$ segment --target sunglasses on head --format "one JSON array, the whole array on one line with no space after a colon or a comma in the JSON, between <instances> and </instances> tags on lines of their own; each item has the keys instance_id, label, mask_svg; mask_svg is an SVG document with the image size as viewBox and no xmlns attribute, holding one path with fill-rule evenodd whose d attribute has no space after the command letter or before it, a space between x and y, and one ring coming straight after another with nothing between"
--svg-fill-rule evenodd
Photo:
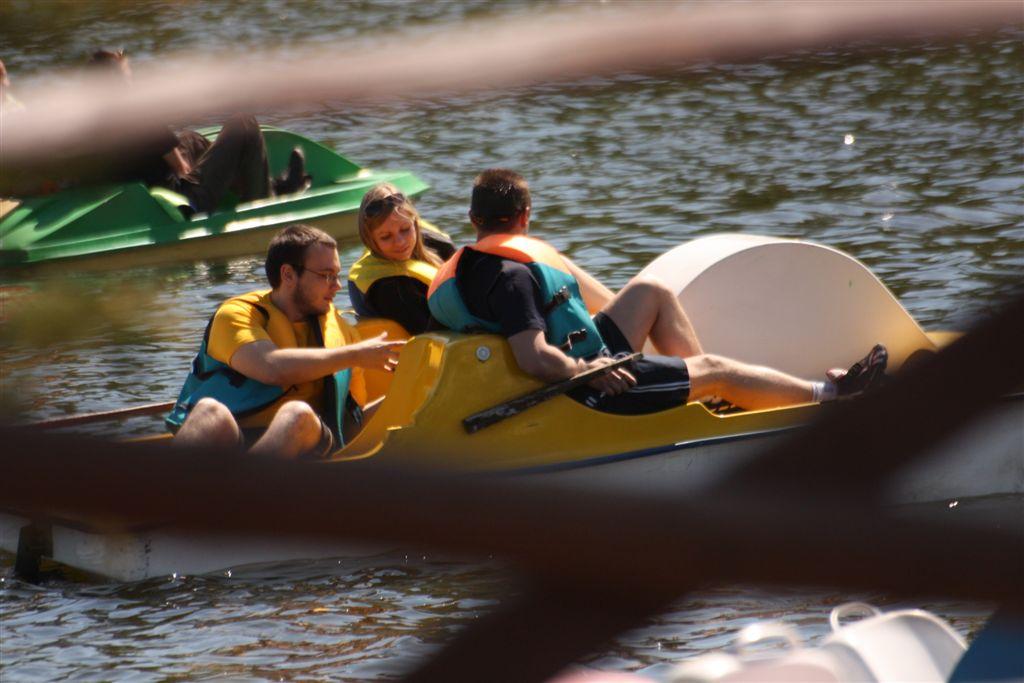
<instances>
[{"instance_id":1,"label":"sunglasses on head","mask_svg":"<svg viewBox=\"0 0 1024 683\"><path fill-rule=\"evenodd\" d=\"M365 215L370 218L378 216L387 208L395 208L405 203L406 199L405 195L401 193L396 193L388 196L376 199L368 203L365 208Z\"/></svg>"}]
</instances>

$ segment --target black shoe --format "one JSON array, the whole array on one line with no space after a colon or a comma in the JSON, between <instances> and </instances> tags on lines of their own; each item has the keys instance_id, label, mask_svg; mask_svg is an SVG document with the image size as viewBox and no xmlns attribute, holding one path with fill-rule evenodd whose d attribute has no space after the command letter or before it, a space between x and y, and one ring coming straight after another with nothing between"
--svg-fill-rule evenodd
<instances>
[{"instance_id":1,"label":"black shoe","mask_svg":"<svg viewBox=\"0 0 1024 683\"><path fill-rule=\"evenodd\" d=\"M837 394L838 398L849 398L877 388L883 380L888 360L887 348L880 344L876 344L867 356L851 366L843 376L836 380Z\"/></svg>"},{"instance_id":2,"label":"black shoe","mask_svg":"<svg viewBox=\"0 0 1024 683\"><path fill-rule=\"evenodd\" d=\"M282 195L291 194L303 191L310 187L313 177L305 173L305 159L303 151L299 146L291 151L286 171L273 181L274 195Z\"/></svg>"}]
</instances>

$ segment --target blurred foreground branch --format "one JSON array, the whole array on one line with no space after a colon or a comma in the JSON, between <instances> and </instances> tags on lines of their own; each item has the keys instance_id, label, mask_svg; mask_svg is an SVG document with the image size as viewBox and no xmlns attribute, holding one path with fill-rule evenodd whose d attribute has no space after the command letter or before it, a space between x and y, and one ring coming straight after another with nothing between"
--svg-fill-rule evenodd
<instances>
[{"instance_id":1,"label":"blurred foreground branch","mask_svg":"<svg viewBox=\"0 0 1024 683\"><path fill-rule=\"evenodd\" d=\"M849 3L780 1L776 2L630 5L627 10L597 11L589 7L455 26L427 37L398 36L390 40L346 45L345 49L297 46L285 57L276 53L218 54L165 56L136 70L136 84L130 91L97 75L76 74L18 86L27 106L24 112L4 111L0 126L1 193L13 174L59 170L73 158L110 153L151 133L153 124L192 120L213 112L316 106L330 100L357 106L387 98L496 89L631 70L659 70L669 65L714 60L741 60L804 49L867 41L877 44L911 40L923 35L956 36L1024 23L1019 2L1012 0L930 0Z\"/></svg>"}]
</instances>

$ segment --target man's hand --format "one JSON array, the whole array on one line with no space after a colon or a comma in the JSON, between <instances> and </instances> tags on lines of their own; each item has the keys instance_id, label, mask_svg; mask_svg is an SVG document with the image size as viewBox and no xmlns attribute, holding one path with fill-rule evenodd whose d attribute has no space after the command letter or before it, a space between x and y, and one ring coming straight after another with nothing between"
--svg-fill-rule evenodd
<instances>
[{"instance_id":1,"label":"man's hand","mask_svg":"<svg viewBox=\"0 0 1024 683\"><path fill-rule=\"evenodd\" d=\"M383 332L375 337L347 346L356 354L356 361L354 365L368 369L383 370L389 372L393 372L397 366L400 353L407 341L402 340L396 341L386 341L387 333Z\"/></svg>"},{"instance_id":2,"label":"man's hand","mask_svg":"<svg viewBox=\"0 0 1024 683\"><path fill-rule=\"evenodd\" d=\"M508 340L518 365L524 372L549 383L565 380L589 369L602 367L614 362L614 358L600 358L587 362L570 357L558 348L547 343L541 330L529 329L508 337ZM626 391L637 383L635 377L621 366L589 382L588 385L609 395L616 395Z\"/></svg>"},{"instance_id":3,"label":"man's hand","mask_svg":"<svg viewBox=\"0 0 1024 683\"><path fill-rule=\"evenodd\" d=\"M587 385L608 395L616 395L624 392L637 384L635 377L629 372L623 368L619 367L590 381ZM581 362L582 370L588 370L609 365L615 361L610 357L600 357L585 363Z\"/></svg>"}]
</instances>

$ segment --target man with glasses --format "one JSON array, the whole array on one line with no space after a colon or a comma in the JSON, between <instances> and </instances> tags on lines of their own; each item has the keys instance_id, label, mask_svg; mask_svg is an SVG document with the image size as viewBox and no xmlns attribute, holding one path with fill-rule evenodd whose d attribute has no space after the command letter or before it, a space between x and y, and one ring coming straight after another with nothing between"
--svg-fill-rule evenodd
<instances>
[{"instance_id":1,"label":"man with glasses","mask_svg":"<svg viewBox=\"0 0 1024 683\"><path fill-rule=\"evenodd\" d=\"M207 327L200 349L173 411L165 418L177 444L229 448L249 447L250 453L289 458L325 458L353 435L375 406L367 406L363 368L393 371L404 341L387 341L385 333L362 342L333 306L332 300L340 288L340 264L335 240L319 229L294 224L281 231L270 243L264 268L271 288L233 297L220 306Z\"/></svg>"}]
</instances>

